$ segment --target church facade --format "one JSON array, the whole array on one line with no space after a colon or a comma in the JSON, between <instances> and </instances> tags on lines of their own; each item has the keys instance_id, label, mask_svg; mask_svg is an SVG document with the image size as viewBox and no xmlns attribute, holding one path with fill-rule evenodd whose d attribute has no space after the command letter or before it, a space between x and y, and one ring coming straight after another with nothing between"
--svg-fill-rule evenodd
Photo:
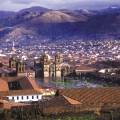
<instances>
[{"instance_id":1,"label":"church facade","mask_svg":"<svg viewBox=\"0 0 120 120\"><path fill-rule=\"evenodd\" d=\"M16 73L16 76L25 76L31 78L35 78L35 72L33 70L29 69L28 70L25 62L25 61L18 59L14 57L11 57L9 60L9 68L13 69Z\"/></svg>"},{"instance_id":2,"label":"church facade","mask_svg":"<svg viewBox=\"0 0 120 120\"><path fill-rule=\"evenodd\" d=\"M46 53L42 55L38 61L35 61L35 67L36 65L39 70L39 77L44 78L52 78L50 77L60 78L61 76L61 67L62 59L61 54L57 53L54 57L55 58L52 58L47 54Z\"/></svg>"}]
</instances>

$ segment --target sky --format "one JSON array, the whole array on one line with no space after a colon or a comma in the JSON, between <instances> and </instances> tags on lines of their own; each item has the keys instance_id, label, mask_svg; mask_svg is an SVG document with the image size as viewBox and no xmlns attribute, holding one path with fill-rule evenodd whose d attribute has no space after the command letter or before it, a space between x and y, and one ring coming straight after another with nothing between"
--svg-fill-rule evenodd
<instances>
[{"instance_id":1,"label":"sky","mask_svg":"<svg viewBox=\"0 0 120 120\"><path fill-rule=\"evenodd\" d=\"M34 6L38 6L54 9L101 9L114 5L120 5L120 0L0 0L0 10L13 11L18 11L22 9L27 8Z\"/></svg>"}]
</instances>

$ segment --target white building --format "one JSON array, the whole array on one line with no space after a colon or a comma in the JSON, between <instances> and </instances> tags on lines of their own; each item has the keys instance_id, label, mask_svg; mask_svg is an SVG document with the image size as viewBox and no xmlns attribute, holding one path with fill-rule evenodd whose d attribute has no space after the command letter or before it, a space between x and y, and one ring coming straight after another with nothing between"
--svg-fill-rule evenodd
<instances>
[{"instance_id":1,"label":"white building","mask_svg":"<svg viewBox=\"0 0 120 120\"><path fill-rule=\"evenodd\" d=\"M50 90L46 89L45 91L45 89L41 92L33 90L21 90L9 91L5 96L9 101L20 102L36 102L42 100L43 97L48 96L54 96L55 94L54 90Z\"/></svg>"},{"instance_id":2,"label":"white building","mask_svg":"<svg viewBox=\"0 0 120 120\"><path fill-rule=\"evenodd\" d=\"M33 102L38 101L42 99L42 93L38 92L34 90L17 90L13 92L12 90L11 92L9 91L7 96L6 94L6 96L9 101L20 102Z\"/></svg>"}]
</instances>

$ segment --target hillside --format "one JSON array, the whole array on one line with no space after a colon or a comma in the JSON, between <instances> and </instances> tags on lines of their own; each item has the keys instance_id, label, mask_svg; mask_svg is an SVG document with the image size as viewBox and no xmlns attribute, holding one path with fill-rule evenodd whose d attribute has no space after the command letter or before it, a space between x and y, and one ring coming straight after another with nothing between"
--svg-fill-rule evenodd
<instances>
[{"instance_id":1,"label":"hillside","mask_svg":"<svg viewBox=\"0 0 120 120\"><path fill-rule=\"evenodd\" d=\"M31 7L33 8L28 8L15 13L7 12L10 14L4 13L5 18L4 16L0 21L0 40L4 40L13 38L21 40L23 36L26 36L26 40L28 36L32 36L30 40L34 40L35 37L42 38L42 37L47 38L53 41L59 39L59 38L64 39L80 38L85 39L103 39L108 38L119 39L120 37L120 8L113 8L113 7L97 11L83 10L51 10L46 8L36 7ZM3 12L1 13L0 11L0 14L3 14Z\"/></svg>"}]
</instances>

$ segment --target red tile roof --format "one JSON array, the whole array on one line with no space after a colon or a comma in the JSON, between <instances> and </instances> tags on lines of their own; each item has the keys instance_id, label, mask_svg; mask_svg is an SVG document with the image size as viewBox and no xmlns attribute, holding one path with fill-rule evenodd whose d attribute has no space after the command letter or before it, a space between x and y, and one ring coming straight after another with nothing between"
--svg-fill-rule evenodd
<instances>
[{"instance_id":1,"label":"red tile roof","mask_svg":"<svg viewBox=\"0 0 120 120\"><path fill-rule=\"evenodd\" d=\"M109 88L109 87L107 88L89 88L73 89L67 89L61 90L60 94L64 95L71 98L86 104L87 103L97 103L95 104L100 103L113 103L115 102L120 103L120 87L113 87Z\"/></svg>"},{"instance_id":2,"label":"red tile roof","mask_svg":"<svg viewBox=\"0 0 120 120\"><path fill-rule=\"evenodd\" d=\"M8 96L12 96L25 95L31 95L38 94L42 94L42 92L34 90L35 89L30 89L32 90L14 90L2 92L0 92L0 96L1 98L4 97Z\"/></svg>"},{"instance_id":3,"label":"red tile roof","mask_svg":"<svg viewBox=\"0 0 120 120\"><path fill-rule=\"evenodd\" d=\"M7 91L9 91L9 88L7 83L4 79L0 78L0 92Z\"/></svg>"},{"instance_id":4,"label":"red tile roof","mask_svg":"<svg viewBox=\"0 0 120 120\"><path fill-rule=\"evenodd\" d=\"M51 100L43 102L40 106L41 106L43 114L51 115L52 114L72 113L87 112L95 112L97 111L99 113L98 111L106 110L108 111L112 109L120 109L120 87L116 88L109 87L111 88L90 88L72 89L64 89L59 92L57 97L51 99Z\"/></svg>"},{"instance_id":5,"label":"red tile roof","mask_svg":"<svg viewBox=\"0 0 120 120\"><path fill-rule=\"evenodd\" d=\"M28 106L30 106L30 104L20 103L16 103L11 101L1 100L0 98L0 108L3 109L9 109L17 107Z\"/></svg>"},{"instance_id":6,"label":"red tile roof","mask_svg":"<svg viewBox=\"0 0 120 120\"><path fill-rule=\"evenodd\" d=\"M15 95L22 95L37 94L42 94L44 91L42 88L37 85L35 80L28 79L27 77L7 77L5 78L1 78L0 81L1 85L0 83L0 97L4 96ZM21 89L19 90L9 90L8 82L14 82L17 81L20 83Z\"/></svg>"}]
</instances>

